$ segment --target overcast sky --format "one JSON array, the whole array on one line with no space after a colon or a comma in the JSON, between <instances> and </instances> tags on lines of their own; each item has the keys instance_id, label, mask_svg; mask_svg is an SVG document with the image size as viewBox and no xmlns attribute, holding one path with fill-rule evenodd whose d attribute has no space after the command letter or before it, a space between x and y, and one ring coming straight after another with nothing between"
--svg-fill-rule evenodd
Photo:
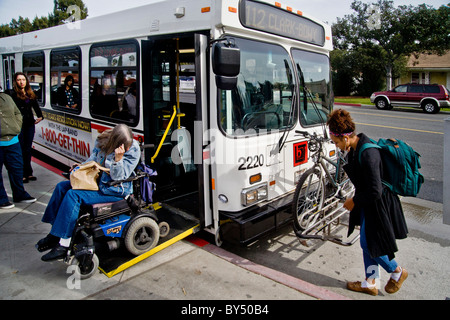
<instances>
[{"instance_id":1,"label":"overcast sky","mask_svg":"<svg viewBox=\"0 0 450 320\"><path fill-rule=\"evenodd\" d=\"M287 0L286 4L290 3L293 8L304 12L318 18L331 24L336 21L336 17L342 17L353 12L349 7L354 0ZM13 18L18 19L19 16L28 17L31 21L36 17L47 16L49 12L53 12L53 0L0 0L0 24L9 24ZM154 2L154 0L83 0L88 10L89 17L93 17L113 12ZM448 4L450 0L394 0L395 6L411 4L415 6L424 3L431 5L435 8ZM364 1L362 2L375 3L377 0ZM276 1L284 4L283 0ZM201 0L190 0L193 1L203 1Z\"/></svg>"}]
</instances>

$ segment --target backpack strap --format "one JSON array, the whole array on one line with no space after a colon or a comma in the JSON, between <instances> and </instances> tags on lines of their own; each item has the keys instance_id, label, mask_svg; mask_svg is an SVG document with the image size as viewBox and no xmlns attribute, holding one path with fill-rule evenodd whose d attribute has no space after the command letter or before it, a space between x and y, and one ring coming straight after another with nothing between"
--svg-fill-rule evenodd
<instances>
[{"instance_id":1,"label":"backpack strap","mask_svg":"<svg viewBox=\"0 0 450 320\"><path fill-rule=\"evenodd\" d=\"M374 148L381 149L381 147L375 143L374 143L373 139L372 141L371 139L372 143L366 143L362 145L359 151L358 158L359 163L361 164L361 158L362 152L369 148Z\"/></svg>"},{"instance_id":2,"label":"backpack strap","mask_svg":"<svg viewBox=\"0 0 450 320\"><path fill-rule=\"evenodd\" d=\"M367 149L372 148L382 149L382 147L375 143L375 141L371 139L372 143L366 143L362 145L359 152L358 157L359 164L361 164L361 155L363 151ZM386 180L382 179L381 182L391 190L393 190L393 186L388 182Z\"/></svg>"}]
</instances>

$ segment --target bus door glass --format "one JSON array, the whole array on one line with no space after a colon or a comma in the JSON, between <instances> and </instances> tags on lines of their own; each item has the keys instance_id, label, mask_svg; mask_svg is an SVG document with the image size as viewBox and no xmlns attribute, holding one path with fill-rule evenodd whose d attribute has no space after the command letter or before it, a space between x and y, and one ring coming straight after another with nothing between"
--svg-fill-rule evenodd
<instances>
[{"instance_id":1,"label":"bus door glass","mask_svg":"<svg viewBox=\"0 0 450 320\"><path fill-rule=\"evenodd\" d=\"M198 214L198 200L199 196L198 183L198 172L197 167L194 163L193 151L194 123L197 118L196 97L196 90L195 41L194 36L187 37L160 39L152 41L150 52L151 62L149 68L150 74L146 79L151 82L151 94L146 94L144 88L144 114L146 126L145 141L155 145L155 150L146 153L146 162L158 171L157 182L157 194L158 200L167 202L176 199L176 206Z\"/></svg>"},{"instance_id":2,"label":"bus door glass","mask_svg":"<svg viewBox=\"0 0 450 320\"><path fill-rule=\"evenodd\" d=\"M3 82L2 86L4 91L9 90L13 88L13 77L15 73L15 56L13 55L3 55L2 59L3 67Z\"/></svg>"}]
</instances>

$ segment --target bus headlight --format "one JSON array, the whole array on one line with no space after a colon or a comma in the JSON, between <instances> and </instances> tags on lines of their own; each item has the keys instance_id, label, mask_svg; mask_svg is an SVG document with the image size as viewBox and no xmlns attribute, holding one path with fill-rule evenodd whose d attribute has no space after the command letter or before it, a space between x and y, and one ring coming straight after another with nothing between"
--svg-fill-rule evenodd
<instances>
[{"instance_id":1,"label":"bus headlight","mask_svg":"<svg viewBox=\"0 0 450 320\"><path fill-rule=\"evenodd\" d=\"M251 205L268 198L268 193L267 184L265 183L254 187L242 190L241 195L241 202L243 206L247 206Z\"/></svg>"}]
</instances>

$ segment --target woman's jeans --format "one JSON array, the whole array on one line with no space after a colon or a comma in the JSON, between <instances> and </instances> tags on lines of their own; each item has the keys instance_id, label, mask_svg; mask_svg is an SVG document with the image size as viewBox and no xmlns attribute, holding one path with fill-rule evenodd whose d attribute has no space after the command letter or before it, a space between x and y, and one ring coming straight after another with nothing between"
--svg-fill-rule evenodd
<instances>
[{"instance_id":1,"label":"woman's jeans","mask_svg":"<svg viewBox=\"0 0 450 320\"><path fill-rule=\"evenodd\" d=\"M47 206L42 221L43 222L52 224L51 234L58 237L65 239L71 238L78 218L81 204L91 205L92 204L114 202L122 200L124 198L108 195L104 195L99 191L77 190L72 189L69 181L63 181L58 183Z\"/></svg>"},{"instance_id":2,"label":"woman's jeans","mask_svg":"<svg viewBox=\"0 0 450 320\"><path fill-rule=\"evenodd\" d=\"M366 279L374 279L379 278L379 270L378 265L382 266L386 271L386 272L390 273L394 272L398 265L395 260L389 260L388 256L386 255L374 258L371 258L368 248L366 236L365 231L365 223L364 212L361 212L360 244L363 251L363 257L365 269Z\"/></svg>"},{"instance_id":3,"label":"woman's jeans","mask_svg":"<svg viewBox=\"0 0 450 320\"><path fill-rule=\"evenodd\" d=\"M23 170L22 153L21 148L19 143L16 143L9 146L1 146L0 149L0 204L3 204L9 202L7 194L5 190L4 185L3 179L1 173L4 164L7 169L13 197L13 202L17 202L31 197L25 190L23 184Z\"/></svg>"},{"instance_id":4,"label":"woman's jeans","mask_svg":"<svg viewBox=\"0 0 450 320\"><path fill-rule=\"evenodd\" d=\"M20 144L22 148L23 166L23 177L27 178L33 175L33 170L31 165L32 149L32 145L35 133L35 127L33 124L32 126L22 127L21 133L19 134L19 138Z\"/></svg>"}]
</instances>

